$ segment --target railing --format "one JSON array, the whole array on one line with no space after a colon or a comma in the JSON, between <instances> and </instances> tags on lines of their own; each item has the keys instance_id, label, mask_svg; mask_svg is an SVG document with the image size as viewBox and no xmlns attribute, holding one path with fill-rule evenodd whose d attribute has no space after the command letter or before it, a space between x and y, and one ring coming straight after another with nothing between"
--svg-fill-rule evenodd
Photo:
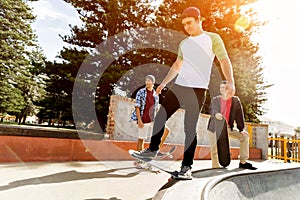
<instances>
[{"instance_id":1,"label":"railing","mask_svg":"<svg viewBox=\"0 0 300 200\"><path fill-rule=\"evenodd\" d=\"M289 137L291 138L280 136L282 137L272 138L268 138L269 142L268 157L273 159L277 159L284 160L285 163L293 161L294 162L300 162L299 151L300 153L300 140L298 140L295 136Z\"/></svg>"}]
</instances>

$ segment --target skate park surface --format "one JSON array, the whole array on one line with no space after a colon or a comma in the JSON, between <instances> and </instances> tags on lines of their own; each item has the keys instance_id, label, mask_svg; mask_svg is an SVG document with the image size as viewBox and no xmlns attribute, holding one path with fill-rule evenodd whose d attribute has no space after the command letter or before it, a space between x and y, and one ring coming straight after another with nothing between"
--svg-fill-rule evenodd
<instances>
[{"instance_id":1,"label":"skate park surface","mask_svg":"<svg viewBox=\"0 0 300 200\"><path fill-rule=\"evenodd\" d=\"M158 172L154 167L152 171L148 170L138 170L133 165L133 161L125 161L120 161L61 162L30 162L0 163L0 199L6 199L15 200L19 199L26 200L78 200L143 200L156 199L171 200L207 199L211 200L218 199L282 199L298 199L300 195L300 164L296 163L284 163L273 160L257 160L249 161L255 166L259 168L255 171L251 170L243 170L238 168L239 160L232 160L230 165L226 168L216 169L211 169L211 160L195 160L193 167L193 173L194 179L189 181L168 181L170 175L163 172ZM168 161L160 161L162 165L171 170L179 170L181 161Z\"/></svg>"}]
</instances>

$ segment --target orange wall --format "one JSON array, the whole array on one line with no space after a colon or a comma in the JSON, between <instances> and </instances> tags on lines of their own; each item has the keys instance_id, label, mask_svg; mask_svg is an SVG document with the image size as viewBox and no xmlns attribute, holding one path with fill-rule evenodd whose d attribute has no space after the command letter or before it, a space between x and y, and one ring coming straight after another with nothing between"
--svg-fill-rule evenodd
<instances>
[{"instance_id":1,"label":"orange wall","mask_svg":"<svg viewBox=\"0 0 300 200\"><path fill-rule=\"evenodd\" d=\"M47 161L86 161L109 160L132 160L128 153L128 149L136 149L136 142L124 141L100 140L102 141L94 140L64 139L58 138L51 138L19 136L0 136L0 162L24 162ZM195 159L210 159L210 151L208 146L198 146L195 155ZM250 159L261 159L261 149L250 148ZM174 159L182 159L183 145L176 145L177 149L174 153ZM231 148L232 159L238 159L239 148ZM163 151L166 151L175 145L164 144Z\"/></svg>"}]
</instances>

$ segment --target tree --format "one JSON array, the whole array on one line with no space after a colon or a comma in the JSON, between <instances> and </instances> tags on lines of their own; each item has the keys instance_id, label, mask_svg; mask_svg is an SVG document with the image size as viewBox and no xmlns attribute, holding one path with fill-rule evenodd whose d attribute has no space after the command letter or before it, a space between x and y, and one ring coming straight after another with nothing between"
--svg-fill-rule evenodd
<instances>
[{"instance_id":1,"label":"tree","mask_svg":"<svg viewBox=\"0 0 300 200\"><path fill-rule=\"evenodd\" d=\"M96 114L102 128L104 130L107 120L107 116L109 104L109 98L118 81L125 73L131 69L144 63L153 62L154 56L147 56L151 50L145 49L132 51L123 55L120 52L128 50L129 46L117 44L130 44L130 38L126 42L114 36L127 31L128 35L132 34L131 30L148 26L150 20L151 22L150 14L153 13L153 8L149 6L149 1L126 0L109 1L101 0L97 1L73 0L65 0L73 5L78 11L84 24L84 27L73 26L71 35L67 36L62 36L63 40L73 45L77 45L93 54L97 64L86 66L81 75L77 75L77 82L82 83L81 87L92 91L91 84L84 84L98 78L100 71L103 70L97 87L95 92L92 96L88 95L82 90L77 93L72 95L80 98L87 98L95 99ZM115 38L116 43L112 44L108 44L108 49L112 50L115 54L119 54L108 67L103 65L99 56L105 57L105 53L97 51L97 46L106 42L110 38ZM93 108L86 107L81 104L77 105L73 101L73 107L79 109L77 116L85 114L85 116L81 116L82 120L95 120L93 119L85 119L93 113ZM108 57L113 55L107 52ZM131 38L135 37L133 34Z\"/></svg>"},{"instance_id":2,"label":"tree","mask_svg":"<svg viewBox=\"0 0 300 200\"><path fill-rule=\"evenodd\" d=\"M262 104L267 100L266 95L266 89L272 86L264 84L263 67L261 59L257 54L259 46L251 40L250 36L262 26L264 22L259 22L256 17L256 13L249 5L257 0L232 0L228 1L218 0L205 0L197 1L189 0L185 1L175 0L165 0L156 14L157 18L157 25L169 28L172 28L179 31L183 31L180 18L180 14L187 6L195 6L200 8L202 16L206 18L206 19L203 23L204 30L214 32L220 34L224 42L233 65L234 76L236 83L236 93L241 99L244 109L246 121L254 122L258 122L258 115L263 114ZM221 77L217 74L220 69L218 62L214 62L214 65L219 69L213 71L210 87L210 92L212 96L219 93L219 84L221 79L225 79L222 74ZM207 98L203 111L208 113L210 98Z\"/></svg>"},{"instance_id":3,"label":"tree","mask_svg":"<svg viewBox=\"0 0 300 200\"><path fill-rule=\"evenodd\" d=\"M78 70L85 57L89 54L85 51L80 51L75 48L74 49L70 48L71 49L64 48L61 52L60 57L63 61L62 63L52 62L46 62L46 67L42 71L48 78L46 82L46 87L45 89L46 93L43 98L34 103L41 108L37 116L42 120L48 120L49 125L53 125L53 121L59 122L60 120L64 126L67 121L73 122L72 109L72 96L74 81Z\"/></svg>"},{"instance_id":4,"label":"tree","mask_svg":"<svg viewBox=\"0 0 300 200\"><path fill-rule=\"evenodd\" d=\"M229 1L217 0L188 1L174 0L166 0L160 5L158 10L149 1L125 0L110 1L102 0L95 1L77 0L65 0L76 8L84 24L82 27L71 26L71 35L62 37L64 41L84 49L92 55L89 60L85 59L79 69L80 73L76 77L77 86L83 90L73 91L73 97L90 99L91 105L80 104L73 105L73 108L79 109L78 112L87 116L94 112L92 106L96 107L96 114L103 130L105 126L110 96L115 88L125 91L129 96L141 85L136 76L144 78L145 73L151 72L160 77L164 76L157 64L171 66L177 55L173 52L165 51L163 47L169 45L177 46L181 38L175 37L176 33L163 37L158 34L156 38L144 38L142 33L146 35L150 34L146 28L152 26L165 28L183 32L180 18L180 14L186 6L193 5L199 7L206 20L203 24L205 30L219 33L224 41L233 64L237 90L237 94L242 100L247 121L258 121L257 116L262 113L261 105L265 100L265 89L270 86L264 85L262 73L263 68L260 62L260 58L256 56L258 46L250 40L250 36L261 24L255 20L255 12L250 9L246 10L243 15L242 9L255 0L233 0ZM158 47L134 49L134 42L139 39L145 43L154 43ZM216 73L218 70L214 70L210 87L215 89L221 79ZM237 21L242 21L244 15L250 18L252 22L245 25L235 25ZM112 61L107 68L103 62L112 56ZM99 51L100 44L111 51ZM143 66L137 76L135 68L139 66ZM208 112L209 97L203 111ZM119 37L120 32L129 37ZM97 81L95 88L91 88L94 82ZM210 91L218 92L218 90L211 89ZM215 69L219 68L217 61ZM109 39L113 38L113 42Z\"/></svg>"},{"instance_id":5,"label":"tree","mask_svg":"<svg viewBox=\"0 0 300 200\"><path fill-rule=\"evenodd\" d=\"M300 133L300 127L297 127L293 130L297 133Z\"/></svg>"},{"instance_id":6,"label":"tree","mask_svg":"<svg viewBox=\"0 0 300 200\"><path fill-rule=\"evenodd\" d=\"M36 37L31 28L31 24L35 18L32 14L31 10L25 2L21 0L14 1L10 0L0 0L0 36L1 38L0 45L0 112L2 115L6 113L13 113L25 117L30 110L29 107L32 106L32 102L39 90L39 85L35 82L41 79L33 74L34 65L38 63L43 65L43 57L38 49L38 46L36 42Z\"/></svg>"}]
</instances>

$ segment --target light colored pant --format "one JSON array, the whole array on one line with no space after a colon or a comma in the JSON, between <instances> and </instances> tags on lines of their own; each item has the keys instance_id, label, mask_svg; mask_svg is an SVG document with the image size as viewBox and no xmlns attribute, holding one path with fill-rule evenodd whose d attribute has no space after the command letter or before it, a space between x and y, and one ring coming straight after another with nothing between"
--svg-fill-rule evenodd
<instances>
[{"instance_id":1,"label":"light colored pant","mask_svg":"<svg viewBox=\"0 0 300 200\"><path fill-rule=\"evenodd\" d=\"M144 123L144 127L143 128L139 128L138 126L138 138L141 139L146 139L151 136L151 135L153 128L153 122L151 123Z\"/></svg>"},{"instance_id":2,"label":"light colored pant","mask_svg":"<svg viewBox=\"0 0 300 200\"><path fill-rule=\"evenodd\" d=\"M231 129L228 128L228 134L230 138L236 139L240 141L240 162L244 163L249 157L249 134L245 131L242 133L241 133L236 129L231 130ZM211 150L212 167L214 168L218 168L220 167L218 159L217 145L216 134L209 131L208 132L210 142Z\"/></svg>"},{"instance_id":3,"label":"light colored pant","mask_svg":"<svg viewBox=\"0 0 300 200\"><path fill-rule=\"evenodd\" d=\"M148 123L144 123L144 127L143 128L139 128L137 122L138 121L132 121L131 123L138 128L138 133L137 137L140 139L144 139L144 140L150 137L152 133L153 127L153 122Z\"/></svg>"}]
</instances>

